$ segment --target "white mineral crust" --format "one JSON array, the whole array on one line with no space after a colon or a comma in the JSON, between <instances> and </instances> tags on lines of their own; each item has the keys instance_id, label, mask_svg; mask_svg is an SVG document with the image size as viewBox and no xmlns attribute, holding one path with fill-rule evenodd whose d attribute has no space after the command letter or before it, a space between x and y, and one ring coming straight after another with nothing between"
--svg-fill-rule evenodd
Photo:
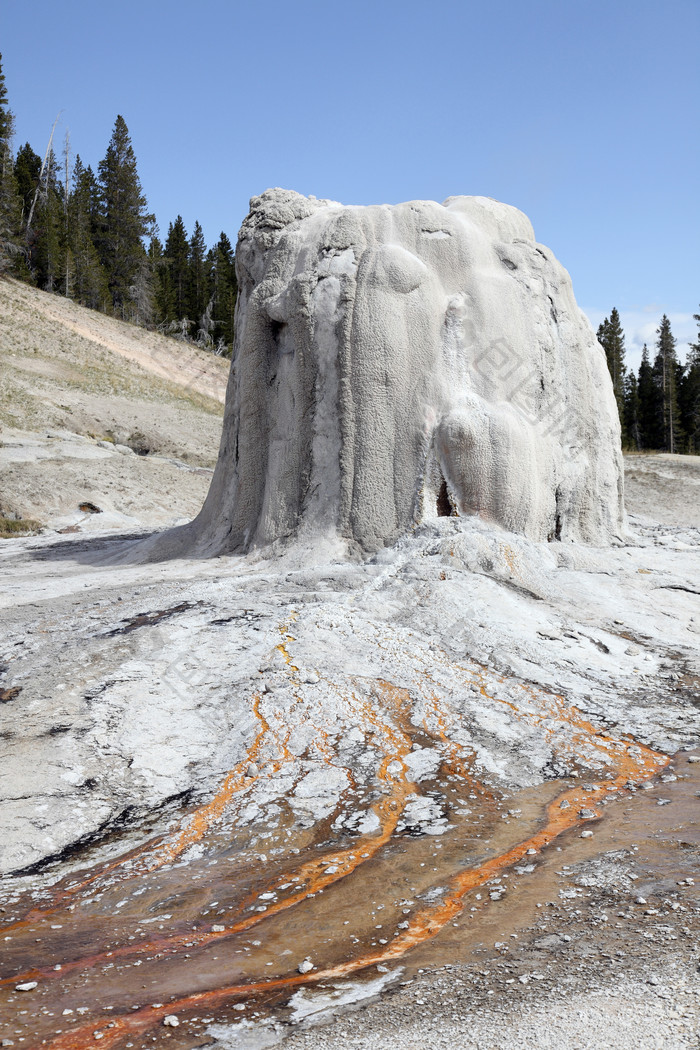
<instances>
[{"instance_id":1,"label":"white mineral crust","mask_svg":"<svg viewBox=\"0 0 700 1050\"><path fill-rule=\"evenodd\" d=\"M236 342L218 464L206 503L197 519L158 544L160 554L238 552L300 534L336 534L361 551L376 551L416 525L442 514L474 515L535 540L558 539L607 544L625 522L618 416L604 355L586 318L576 305L569 276L550 251L536 242L529 220L519 210L484 197L450 197L443 204L419 200L393 206L349 207L275 188L253 199L239 236L236 257L239 291Z\"/></svg>"}]
</instances>

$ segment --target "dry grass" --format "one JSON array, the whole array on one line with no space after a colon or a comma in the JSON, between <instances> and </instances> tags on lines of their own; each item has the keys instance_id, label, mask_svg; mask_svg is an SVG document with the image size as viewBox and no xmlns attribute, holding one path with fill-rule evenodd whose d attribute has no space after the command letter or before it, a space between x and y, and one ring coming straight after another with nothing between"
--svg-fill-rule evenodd
<instances>
[{"instance_id":1,"label":"dry grass","mask_svg":"<svg viewBox=\"0 0 700 1050\"><path fill-rule=\"evenodd\" d=\"M0 539L6 539L17 538L28 535L39 533L43 528L41 523L33 519L17 519L0 516Z\"/></svg>"}]
</instances>

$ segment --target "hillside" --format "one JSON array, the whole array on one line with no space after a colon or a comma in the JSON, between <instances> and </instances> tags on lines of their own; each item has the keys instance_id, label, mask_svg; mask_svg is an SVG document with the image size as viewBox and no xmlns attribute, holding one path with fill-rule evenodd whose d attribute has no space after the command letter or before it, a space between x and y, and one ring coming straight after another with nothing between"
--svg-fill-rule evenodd
<instances>
[{"instance_id":1,"label":"hillside","mask_svg":"<svg viewBox=\"0 0 700 1050\"><path fill-rule=\"evenodd\" d=\"M229 362L189 345L111 318L12 280L2 280L0 292L0 515L18 514L58 528L89 529L139 524L161 525L196 514L204 498L217 455ZM104 513L87 517L78 507L88 501Z\"/></svg>"}]
</instances>

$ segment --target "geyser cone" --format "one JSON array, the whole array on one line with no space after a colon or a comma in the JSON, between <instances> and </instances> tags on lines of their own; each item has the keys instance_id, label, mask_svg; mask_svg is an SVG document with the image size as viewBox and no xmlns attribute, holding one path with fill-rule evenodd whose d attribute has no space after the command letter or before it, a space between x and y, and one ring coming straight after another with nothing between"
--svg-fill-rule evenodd
<instances>
[{"instance_id":1,"label":"geyser cone","mask_svg":"<svg viewBox=\"0 0 700 1050\"><path fill-rule=\"evenodd\" d=\"M206 503L195 522L158 540L159 553L236 553L296 536L331 534L366 552L390 544L418 523L443 514L474 515L531 538L607 543L623 525L622 466L617 410L603 352L574 298L569 277L550 251L536 243L529 220L518 210L483 197L453 197L442 203L419 201L392 206L348 207L275 188L254 199L239 236L236 257L239 291L236 338L218 463Z\"/></svg>"}]
</instances>

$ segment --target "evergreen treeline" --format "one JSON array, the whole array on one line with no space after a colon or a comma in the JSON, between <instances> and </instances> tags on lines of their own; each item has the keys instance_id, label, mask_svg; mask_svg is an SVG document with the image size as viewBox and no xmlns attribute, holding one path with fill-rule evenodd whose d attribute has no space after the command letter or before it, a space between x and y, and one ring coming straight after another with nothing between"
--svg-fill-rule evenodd
<instances>
[{"instance_id":1,"label":"evergreen treeline","mask_svg":"<svg viewBox=\"0 0 700 1050\"><path fill-rule=\"evenodd\" d=\"M170 224L164 245L160 240L154 216L148 211L127 126L122 116L117 117L105 155L95 171L77 155L72 162L67 135L61 163L56 158L51 141L43 159L27 142L13 155L14 116L10 110L0 54L0 275L6 273L95 309L193 341L220 354L230 354L233 342L233 322L237 291L232 243L223 231L216 245L207 249L199 222L189 237L180 215Z\"/></svg>"},{"instance_id":2,"label":"evergreen treeline","mask_svg":"<svg viewBox=\"0 0 700 1050\"><path fill-rule=\"evenodd\" d=\"M652 450L680 453L700 454L700 314L693 315L699 326L697 342L691 344L684 365L679 362L669 319L664 314L659 325L653 362L646 344L643 348L642 359L637 375L625 366L625 341L618 311L614 308L599 326L597 336L605 352L620 416L623 449L632 450Z\"/></svg>"}]
</instances>

